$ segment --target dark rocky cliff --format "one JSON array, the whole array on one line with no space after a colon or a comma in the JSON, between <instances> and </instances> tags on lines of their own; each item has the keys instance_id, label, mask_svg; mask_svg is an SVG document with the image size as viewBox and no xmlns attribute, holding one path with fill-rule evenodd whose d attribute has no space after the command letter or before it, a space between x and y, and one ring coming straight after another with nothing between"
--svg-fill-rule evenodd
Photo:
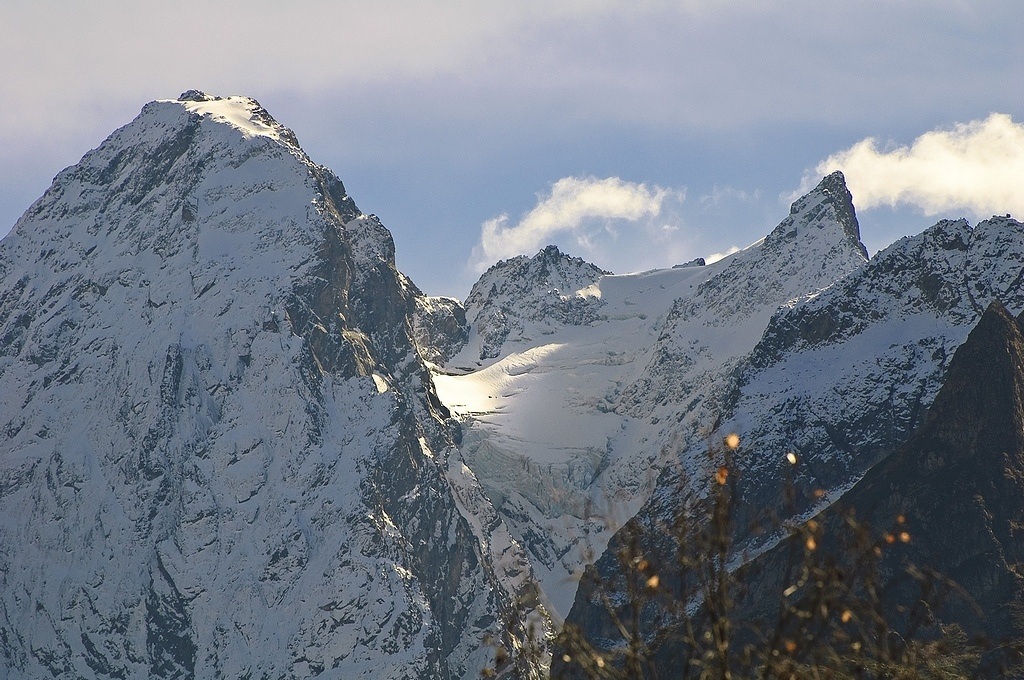
<instances>
[{"instance_id":1,"label":"dark rocky cliff","mask_svg":"<svg viewBox=\"0 0 1024 680\"><path fill-rule=\"evenodd\" d=\"M1020 567L1024 557L1024 534L1020 533L1024 514L1024 335L1019 324L1000 303L992 303L951 362L948 374L922 428L899 450L870 470L855 487L838 502L838 507L851 509L869 525L884 530L901 517L911 541L888 554L882 565L884 575L891 580L900 579L911 564L929 568L962 586L969 598L950 598L939 613L945 621L961 623L971 633L984 634L994 641L1023 638L1024 628L1019 616L1024 588Z\"/></svg>"}]
</instances>

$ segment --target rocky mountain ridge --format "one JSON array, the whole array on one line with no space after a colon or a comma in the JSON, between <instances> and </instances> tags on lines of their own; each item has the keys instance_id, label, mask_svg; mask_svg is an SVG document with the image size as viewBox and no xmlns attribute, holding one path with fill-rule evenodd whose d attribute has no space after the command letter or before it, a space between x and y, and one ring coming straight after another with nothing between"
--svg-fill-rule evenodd
<instances>
[{"instance_id":1,"label":"rocky mountain ridge","mask_svg":"<svg viewBox=\"0 0 1024 680\"><path fill-rule=\"evenodd\" d=\"M966 597L952 592L936 613L945 623L958 623L970 634L984 636L994 646L1016 646L1018 656L1024 629L1017 613L1024 601L1024 582L1018 566L1024 558L1024 548L1018 532L1024 513L1024 336L1024 328L999 301L991 303L950 362L943 384L921 428L902 447L865 473L863 479L836 503L840 508L852 508L863 521L880 530L895 524L898 517L910 539L899 551L888 554L880 567L889 583L902 578L910 565L919 565L947 577L964 589Z\"/></svg>"},{"instance_id":2,"label":"rocky mountain ridge","mask_svg":"<svg viewBox=\"0 0 1024 680\"><path fill-rule=\"evenodd\" d=\"M834 174L793 205L790 214L765 239L717 263L618 276L606 274L552 248L493 267L474 288L473 305L467 305L467 322L501 309L518 331L503 338L499 355L481 363L473 340L480 332L470 326L470 342L435 375L439 396L462 424L463 438L460 452L519 543L529 552L544 595L555 614L567 614L578 576L592 551L601 552L615 523L610 514L629 517L655 488L656 476L667 464L693 470L701 461L684 449L706 437L706 429L725 401L735 368L756 344L777 307L796 297L817 292L863 265L865 257L850 196L840 174ZM567 316L535 301L540 298L588 306L590 316ZM581 286L573 297L561 292Z\"/></svg>"},{"instance_id":3,"label":"rocky mountain ridge","mask_svg":"<svg viewBox=\"0 0 1024 680\"><path fill-rule=\"evenodd\" d=\"M470 332L467 342L480 361L497 358L506 342L531 342L537 333L546 334L563 325L585 325L600 318L601 301L590 288L602 277L611 273L578 258L565 255L554 245L545 247L533 257L519 256L498 262L486 271L474 285L465 301L466 316Z\"/></svg>"},{"instance_id":4,"label":"rocky mountain ridge","mask_svg":"<svg viewBox=\"0 0 1024 680\"><path fill-rule=\"evenodd\" d=\"M994 217L971 227L966 220L940 222L916 236L902 239L879 253L864 267L813 298L782 307L769 324L762 339L739 374L728 427L747 436L747 467L758 472L766 484L777 483L779 464L761 452L793 450L817 467L804 482L830 488L868 468L885 452L897 447L920 425L941 384L950 359L991 302L999 299L1015 309L1024 306L1024 225L1008 217ZM813 377L826 369L833 378L827 384Z\"/></svg>"},{"instance_id":5,"label":"rocky mountain ridge","mask_svg":"<svg viewBox=\"0 0 1024 680\"><path fill-rule=\"evenodd\" d=\"M933 636L940 626L956 626L985 652L975 663L974 677L1011 677L1019 674L1024 632L1019 615L1024 595L1024 581L1018 569L1024 555L1019 529L1024 510L1022 479L1024 468L1024 328L998 300L989 304L968 336L952 356L941 387L918 431L872 468L830 508L813 518L819 523L821 539L818 549L839 564L849 565L856 556L842 554L851 517L880 544L875 586L882 595L881 609L892 625L911 626L910 612L921 612L921 599L931 603L919 624ZM750 580L757 584L742 606L749 617L770 617L778 603L770 597L784 589L788 546L785 542L754 561L749 568Z\"/></svg>"}]
</instances>

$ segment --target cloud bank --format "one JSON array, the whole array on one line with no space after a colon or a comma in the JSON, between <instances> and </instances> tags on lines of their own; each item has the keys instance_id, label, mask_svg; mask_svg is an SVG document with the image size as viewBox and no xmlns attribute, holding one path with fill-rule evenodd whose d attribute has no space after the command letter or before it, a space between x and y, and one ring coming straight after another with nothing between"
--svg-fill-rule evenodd
<instances>
[{"instance_id":1,"label":"cloud bank","mask_svg":"<svg viewBox=\"0 0 1024 680\"><path fill-rule=\"evenodd\" d=\"M474 250L470 265L478 274L498 260L522 254L530 254L563 236L570 236L577 246L589 255L600 249L600 242L617 239L619 228L626 225L648 231L652 228L664 235L672 234L676 227L664 224L653 227L651 221L661 215L666 199L671 196L681 200L683 193L654 186L626 181L619 178L567 177L554 182L548 195L539 197L538 203L513 225L506 213L483 223L479 244Z\"/></svg>"},{"instance_id":2,"label":"cloud bank","mask_svg":"<svg viewBox=\"0 0 1024 680\"><path fill-rule=\"evenodd\" d=\"M1008 114L993 113L985 119L955 125L951 130L936 130L920 135L911 145L880 149L875 138L867 138L831 156L814 169L819 176L838 170L843 170L858 210L881 206L912 205L928 215L958 211L968 211L978 218L1007 212L1024 214L1024 124L1015 123Z\"/></svg>"}]
</instances>

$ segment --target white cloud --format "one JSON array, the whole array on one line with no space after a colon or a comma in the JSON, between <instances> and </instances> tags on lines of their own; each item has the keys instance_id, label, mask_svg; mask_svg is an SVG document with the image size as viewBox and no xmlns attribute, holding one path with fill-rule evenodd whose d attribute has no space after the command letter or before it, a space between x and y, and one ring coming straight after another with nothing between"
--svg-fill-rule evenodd
<instances>
[{"instance_id":1,"label":"white cloud","mask_svg":"<svg viewBox=\"0 0 1024 680\"><path fill-rule=\"evenodd\" d=\"M867 209L883 205L910 205L919 208L927 215L957 211L968 211L979 217L1008 212L1024 213L1024 124L1015 123L1008 114L992 113L988 118L955 125L951 130L936 130L920 135L911 145L880 149L875 138L867 138L823 161L815 169L818 176L837 170L843 171L857 208ZM806 183L816 181L806 177Z\"/></svg>"},{"instance_id":2,"label":"white cloud","mask_svg":"<svg viewBox=\"0 0 1024 680\"><path fill-rule=\"evenodd\" d=\"M672 225L661 224L653 225L650 221L660 216L666 198L670 196L683 200L682 192L626 181L619 178L567 177L554 182L549 195L539 196L538 204L513 225L505 214L483 223L479 244L474 250L471 265L479 273L498 260L521 254L530 254L561 236L569 235L588 256L601 249L601 244L618 239L620 227L628 225L644 232L648 238L654 233L669 237L673 231Z\"/></svg>"},{"instance_id":3,"label":"white cloud","mask_svg":"<svg viewBox=\"0 0 1024 680\"><path fill-rule=\"evenodd\" d=\"M706 264L712 264L721 260L741 250L740 247L733 245L724 251L713 253L705 257Z\"/></svg>"}]
</instances>

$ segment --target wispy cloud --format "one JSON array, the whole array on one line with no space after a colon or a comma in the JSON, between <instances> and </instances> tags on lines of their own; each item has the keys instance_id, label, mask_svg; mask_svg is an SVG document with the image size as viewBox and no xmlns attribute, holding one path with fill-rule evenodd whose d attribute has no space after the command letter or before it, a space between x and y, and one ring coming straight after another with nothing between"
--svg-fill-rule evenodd
<instances>
[{"instance_id":1,"label":"wispy cloud","mask_svg":"<svg viewBox=\"0 0 1024 680\"><path fill-rule=\"evenodd\" d=\"M538 196L538 204L513 224L506 213L483 223L479 243L474 250L470 265L479 273L496 261L520 254L530 254L561 236L569 236L585 254L593 253L604 242L617 239L619 230L625 227L651 232L652 221L661 215L666 198L673 196L682 201L682 192L623 180L619 178L567 177L554 183L549 194ZM675 230L671 225L657 224L654 230L668 236Z\"/></svg>"},{"instance_id":2,"label":"wispy cloud","mask_svg":"<svg viewBox=\"0 0 1024 680\"><path fill-rule=\"evenodd\" d=\"M705 211L719 208L722 204L731 202L751 204L760 201L762 197L762 193L761 189L747 190L729 186L724 186L714 185L710 193L701 196L698 201Z\"/></svg>"},{"instance_id":3,"label":"wispy cloud","mask_svg":"<svg viewBox=\"0 0 1024 680\"><path fill-rule=\"evenodd\" d=\"M705 257L706 264L712 264L721 260L741 250L740 247L733 245L724 251L711 254Z\"/></svg>"},{"instance_id":4,"label":"wispy cloud","mask_svg":"<svg viewBox=\"0 0 1024 680\"><path fill-rule=\"evenodd\" d=\"M879 147L876 138L867 138L821 162L815 169L818 176L842 169L858 209L867 209L883 205L912 205L929 215L954 211L968 211L979 217L1008 212L1024 213L1024 192L1020 189L1024 176L1024 124L1016 123L1007 114L993 113L985 119L958 124L948 130L935 130L922 134L908 146ZM817 179L805 178L807 184Z\"/></svg>"}]
</instances>

